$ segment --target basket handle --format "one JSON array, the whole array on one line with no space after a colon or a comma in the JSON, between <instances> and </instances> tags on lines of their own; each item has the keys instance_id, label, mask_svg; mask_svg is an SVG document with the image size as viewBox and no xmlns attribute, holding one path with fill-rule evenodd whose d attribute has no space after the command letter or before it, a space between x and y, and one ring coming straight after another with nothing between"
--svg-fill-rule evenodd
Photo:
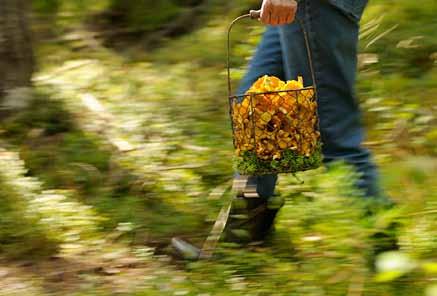
<instances>
[{"instance_id":1,"label":"basket handle","mask_svg":"<svg viewBox=\"0 0 437 296\"><path fill-rule=\"evenodd\" d=\"M261 10L250 10L249 14L242 15L233 20L230 24L228 29L227 36L227 69L228 91L228 97L230 98L232 97L232 93L230 63L230 50L231 46L230 41L231 31L234 25L239 21L246 18L259 19L261 14ZM296 18L296 20L301 28L304 38L310 70L312 78L315 97L317 101L317 90L313 63L311 50L308 37L308 34L303 23L300 19Z\"/></svg>"}]
</instances>

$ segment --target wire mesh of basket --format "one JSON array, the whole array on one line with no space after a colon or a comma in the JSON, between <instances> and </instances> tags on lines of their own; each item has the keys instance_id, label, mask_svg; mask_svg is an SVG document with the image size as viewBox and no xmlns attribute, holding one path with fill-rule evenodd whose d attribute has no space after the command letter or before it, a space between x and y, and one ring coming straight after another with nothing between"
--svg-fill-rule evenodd
<instances>
[{"instance_id":1,"label":"wire mesh of basket","mask_svg":"<svg viewBox=\"0 0 437 296\"><path fill-rule=\"evenodd\" d=\"M292 173L317 168L322 164L322 147L317 109L317 92L308 38L303 24L299 21L307 48L308 58L313 85L309 87L304 87L301 77L296 81L284 82L275 77L266 76L259 78L245 94L232 95L229 57L230 47L230 34L232 26L238 21L246 17L257 18L259 12L250 11L252 13L240 17L232 22L228 32L228 83L230 114L235 152L234 163L236 170L243 175L259 175L283 173Z\"/></svg>"}]
</instances>

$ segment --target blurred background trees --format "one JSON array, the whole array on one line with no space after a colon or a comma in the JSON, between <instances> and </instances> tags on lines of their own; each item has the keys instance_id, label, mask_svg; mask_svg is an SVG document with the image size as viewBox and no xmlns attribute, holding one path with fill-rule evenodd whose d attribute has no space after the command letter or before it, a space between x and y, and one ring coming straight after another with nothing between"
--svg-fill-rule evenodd
<instances>
[{"instance_id":1,"label":"blurred background trees","mask_svg":"<svg viewBox=\"0 0 437 296\"><path fill-rule=\"evenodd\" d=\"M164 24L173 20L184 11L189 11L194 7L206 1L200 0L173 0L155 1L147 0L133 1L111 0L109 5L109 9L112 15L111 21L123 25L123 27L127 26L137 28L141 28L145 30L152 30L163 25Z\"/></svg>"},{"instance_id":2,"label":"blurred background trees","mask_svg":"<svg viewBox=\"0 0 437 296\"><path fill-rule=\"evenodd\" d=\"M34 69L34 61L29 20L30 8L30 3L26 0L1 0L0 3L0 91L0 97L4 97L8 92L11 96L8 100L7 105L21 105L23 102L13 102L18 100L22 100L16 90L30 87L32 74Z\"/></svg>"}]
</instances>

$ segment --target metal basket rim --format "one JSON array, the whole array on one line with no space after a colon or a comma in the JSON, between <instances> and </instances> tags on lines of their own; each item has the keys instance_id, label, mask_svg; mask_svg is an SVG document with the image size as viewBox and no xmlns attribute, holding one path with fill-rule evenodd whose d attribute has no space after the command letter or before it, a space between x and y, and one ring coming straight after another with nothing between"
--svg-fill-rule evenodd
<instances>
[{"instance_id":1,"label":"metal basket rim","mask_svg":"<svg viewBox=\"0 0 437 296\"><path fill-rule=\"evenodd\" d=\"M244 94L236 95L229 96L229 99L235 99L244 97L248 97L252 96L270 94L274 94L286 92L297 92L307 90L315 90L315 87L313 86L308 86L310 87L306 87L297 89L279 90L263 92L252 92Z\"/></svg>"}]
</instances>

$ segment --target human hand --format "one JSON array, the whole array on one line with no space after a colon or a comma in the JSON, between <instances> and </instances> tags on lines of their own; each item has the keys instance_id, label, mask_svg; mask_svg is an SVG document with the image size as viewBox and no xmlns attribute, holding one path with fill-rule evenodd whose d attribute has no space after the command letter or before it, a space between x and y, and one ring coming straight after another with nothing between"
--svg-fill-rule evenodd
<instances>
[{"instance_id":1,"label":"human hand","mask_svg":"<svg viewBox=\"0 0 437 296\"><path fill-rule=\"evenodd\" d=\"M297 8L297 2L294 0L263 0L261 11L260 20L263 23L267 25L282 25L290 23L294 21Z\"/></svg>"}]
</instances>

